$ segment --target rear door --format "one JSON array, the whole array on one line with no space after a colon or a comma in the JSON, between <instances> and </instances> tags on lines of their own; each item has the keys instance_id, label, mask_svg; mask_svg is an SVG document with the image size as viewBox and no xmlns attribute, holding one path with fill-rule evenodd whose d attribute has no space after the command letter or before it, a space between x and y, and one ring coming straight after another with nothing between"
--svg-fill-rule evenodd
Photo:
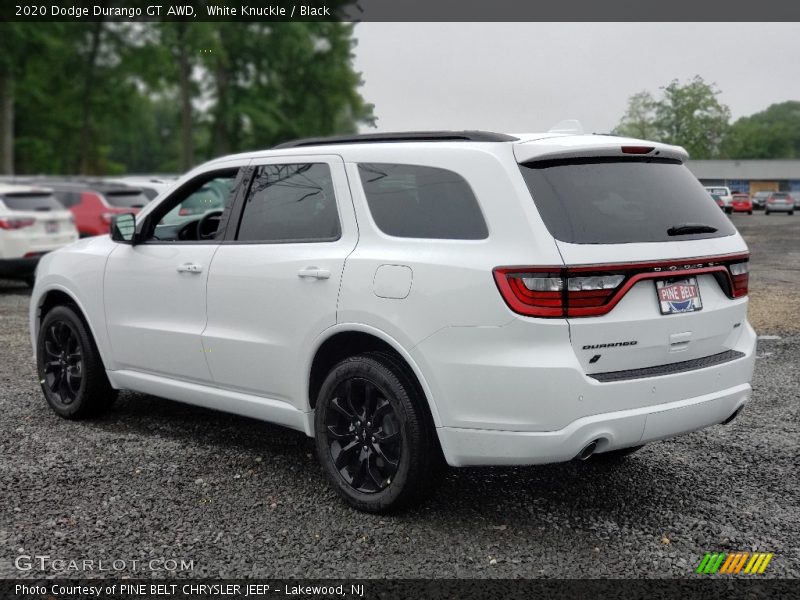
<instances>
[{"instance_id":1,"label":"rear door","mask_svg":"<svg viewBox=\"0 0 800 600\"><path fill-rule=\"evenodd\" d=\"M344 262L357 243L357 229L343 162L338 156L307 156L253 161L252 182L239 210L239 224L214 256L209 275L207 293L208 323L202 337L213 379L216 385L292 403L301 409L313 342L323 331L336 323L337 300Z\"/></svg>"},{"instance_id":2,"label":"rear door","mask_svg":"<svg viewBox=\"0 0 800 600\"><path fill-rule=\"evenodd\" d=\"M740 289L746 289L746 246L730 222L699 183L678 160L622 157L604 157L530 162L520 168L544 222L555 238L569 277L566 291L572 347L586 373L602 373L656 366L712 356L729 350L735 345L746 318L746 301ZM729 264L737 263L734 279Z\"/></svg>"}]
</instances>

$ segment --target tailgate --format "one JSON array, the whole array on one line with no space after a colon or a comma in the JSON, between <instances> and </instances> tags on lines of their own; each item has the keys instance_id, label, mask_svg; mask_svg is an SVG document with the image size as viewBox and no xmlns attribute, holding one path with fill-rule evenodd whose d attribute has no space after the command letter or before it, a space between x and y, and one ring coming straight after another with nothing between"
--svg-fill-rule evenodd
<instances>
[{"instance_id":1,"label":"tailgate","mask_svg":"<svg viewBox=\"0 0 800 600\"><path fill-rule=\"evenodd\" d=\"M602 262L604 269L624 264L625 282L619 288L627 288L610 311L601 315L569 318L571 344L582 367L587 374L605 373L659 366L711 357L731 350L737 343L746 319L747 297L733 297L728 263L741 264L746 257L744 244L737 236L711 246L721 252L709 254L708 242L687 242L675 244L669 259L620 262L619 250L593 248L593 262ZM558 243L567 265L586 264L586 249L575 245ZM624 251L627 256L648 257L647 249L633 245Z\"/></svg>"}]
</instances>

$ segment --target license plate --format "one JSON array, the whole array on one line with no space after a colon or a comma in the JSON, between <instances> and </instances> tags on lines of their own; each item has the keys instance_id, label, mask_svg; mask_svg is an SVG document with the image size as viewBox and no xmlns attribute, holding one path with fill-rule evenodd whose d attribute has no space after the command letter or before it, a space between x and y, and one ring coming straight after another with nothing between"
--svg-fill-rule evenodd
<instances>
[{"instance_id":1,"label":"license plate","mask_svg":"<svg viewBox=\"0 0 800 600\"><path fill-rule=\"evenodd\" d=\"M45 224L45 229L46 233L51 234L58 233L59 229L59 223L56 221L47 221Z\"/></svg>"},{"instance_id":2,"label":"license plate","mask_svg":"<svg viewBox=\"0 0 800 600\"><path fill-rule=\"evenodd\" d=\"M663 314L670 314L692 312L697 311L702 309L702 303L699 288L696 277L683 277L656 281L656 290L661 312Z\"/></svg>"}]
</instances>

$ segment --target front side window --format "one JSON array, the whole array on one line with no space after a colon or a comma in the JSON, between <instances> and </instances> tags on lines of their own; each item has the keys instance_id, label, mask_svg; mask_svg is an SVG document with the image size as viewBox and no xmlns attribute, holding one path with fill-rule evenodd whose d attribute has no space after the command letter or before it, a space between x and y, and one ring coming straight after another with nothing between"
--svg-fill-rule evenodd
<instances>
[{"instance_id":1,"label":"front side window","mask_svg":"<svg viewBox=\"0 0 800 600\"><path fill-rule=\"evenodd\" d=\"M291 242L318 242L339 240L341 231L330 167L323 163L265 165L258 167L245 202L237 237L239 241L282 243Z\"/></svg>"},{"instance_id":2,"label":"front side window","mask_svg":"<svg viewBox=\"0 0 800 600\"><path fill-rule=\"evenodd\" d=\"M164 242L191 242L212 240L218 238L221 233L222 215L231 209L234 186L240 169L234 168L214 172L200 177L182 186L171 196L159 205L152 215L152 225L145 239L149 241Z\"/></svg>"},{"instance_id":3,"label":"front side window","mask_svg":"<svg viewBox=\"0 0 800 600\"><path fill-rule=\"evenodd\" d=\"M464 178L455 172L446 169L414 165L379 163L363 163L358 166L361 180L371 214L377 226L383 232L394 237L415 238L471 240L485 239L488 235L488 230L474 193Z\"/></svg>"}]
</instances>

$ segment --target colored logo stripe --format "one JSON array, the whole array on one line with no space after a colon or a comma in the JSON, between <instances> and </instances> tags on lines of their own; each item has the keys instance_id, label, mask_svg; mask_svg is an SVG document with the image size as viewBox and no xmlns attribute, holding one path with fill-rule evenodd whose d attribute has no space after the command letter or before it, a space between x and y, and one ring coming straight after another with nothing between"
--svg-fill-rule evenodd
<instances>
[{"instance_id":1,"label":"colored logo stripe","mask_svg":"<svg viewBox=\"0 0 800 600\"><path fill-rule=\"evenodd\" d=\"M697 574L714 574L718 572L721 574L737 574L741 572L745 574L762 574L774 555L773 553L755 553L751 554L747 552L727 553L721 552L719 553L706 553L696 570Z\"/></svg>"}]
</instances>

